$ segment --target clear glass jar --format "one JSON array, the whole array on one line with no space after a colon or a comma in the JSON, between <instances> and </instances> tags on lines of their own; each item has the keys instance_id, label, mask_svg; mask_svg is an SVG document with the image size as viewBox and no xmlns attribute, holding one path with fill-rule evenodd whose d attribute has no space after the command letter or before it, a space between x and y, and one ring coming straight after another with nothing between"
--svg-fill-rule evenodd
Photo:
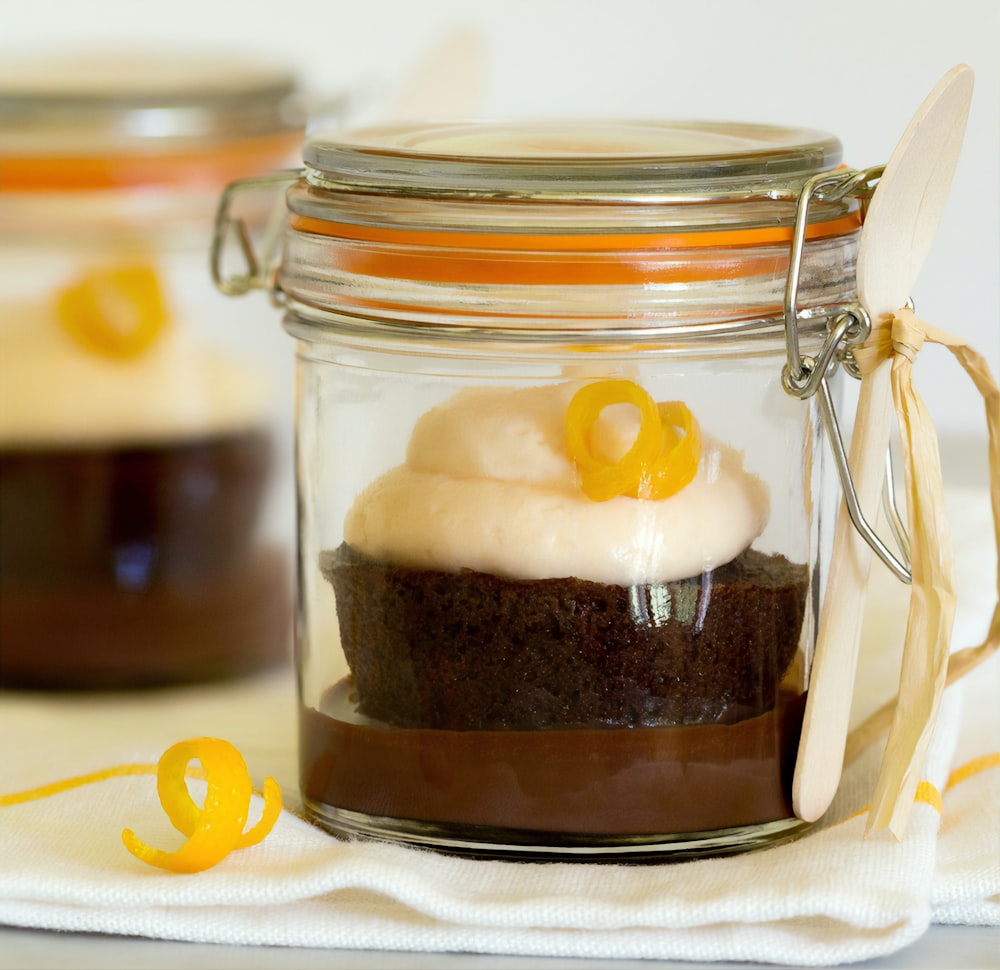
<instances>
[{"instance_id":1,"label":"clear glass jar","mask_svg":"<svg viewBox=\"0 0 1000 970\"><path fill-rule=\"evenodd\" d=\"M298 396L300 766L303 801L315 819L335 832L383 837L481 855L584 858L729 852L790 837L802 828L791 809L790 789L837 492L819 445L818 405L786 394L783 303L798 196L808 178L839 166L840 143L819 132L734 124L528 124L390 126L308 140L304 172L286 193L290 216L275 286L287 302L285 329L297 340ZM826 343L830 314L808 311L852 301L859 211L855 200L818 201L809 211L798 290L801 353L817 356Z\"/></svg>"},{"instance_id":2,"label":"clear glass jar","mask_svg":"<svg viewBox=\"0 0 1000 970\"><path fill-rule=\"evenodd\" d=\"M290 661L291 565L287 539L266 522L274 498L273 453L280 424L269 371L233 339L234 307L215 292L204 273L217 194L229 180L285 164L296 154L304 128L299 94L290 74L233 60L90 59L7 63L0 79L0 658L0 685L46 689L118 689L224 678Z\"/></svg>"}]
</instances>

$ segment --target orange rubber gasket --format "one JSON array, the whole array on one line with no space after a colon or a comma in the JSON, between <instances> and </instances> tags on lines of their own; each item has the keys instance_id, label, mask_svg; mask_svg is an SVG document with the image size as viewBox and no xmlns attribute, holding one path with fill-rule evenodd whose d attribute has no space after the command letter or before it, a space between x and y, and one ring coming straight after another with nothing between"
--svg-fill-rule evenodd
<instances>
[{"instance_id":1,"label":"orange rubber gasket","mask_svg":"<svg viewBox=\"0 0 1000 970\"><path fill-rule=\"evenodd\" d=\"M789 226L737 230L727 229L682 233L562 234L409 230L338 223L297 215L289 220L292 230L343 241L346 245L332 247L331 260L339 271L359 276L425 282L530 285L651 283L688 282L757 276L776 272L780 255L759 252L759 247L791 242L793 229ZM862 225L859 211L807 227L806 238L813 240L848 235ZM718 249L716 257L701 262L668 258L672 251Z\"/></svg>"},{"instance_id":2,"label":"orange rubber gasket","mask_svg":"<svg viewBox=\"0 0 1000 970\"><path fill-rule=\"evenodd\" d=\"M217 185L287 163L301 143L301 132L209 144L197 151L145 153L129 153L117 155L0 156L0 192L65 191L94 190L148 185L201 183Z\"/></svg>"},{"instance_id":3,"label":"orange rubber gasket","mask_svg":"<svg viewBox=\"0 0 1000 970\"><path fill-rule=\"evenodd\" d=\"M639 249L684 249L714 247L723 248L765 245L792 241L793 226L769 226L750 229L721 229L667 233L504 233L443 230L416 230L329 221L295 214L290 218L290 227L297 231L345 239L435 248L534 251L588 251L609 253ZM861 226L861 212L857 210L835 219L809 224L806 228L806 239L817 239L849 234Z\"/></svg>"}]
</instances>

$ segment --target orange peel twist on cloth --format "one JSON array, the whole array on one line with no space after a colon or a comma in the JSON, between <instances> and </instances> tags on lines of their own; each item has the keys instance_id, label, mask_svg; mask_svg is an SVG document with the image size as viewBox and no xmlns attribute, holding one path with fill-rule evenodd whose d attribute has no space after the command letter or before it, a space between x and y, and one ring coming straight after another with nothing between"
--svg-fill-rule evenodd
<instances>
[{"instance_id":1,"label":"orange peel twist on cloth","mask_svg":"<svg viewBox=\"0 0 1000 970\"><path fill-rule=\"evenodd\" d=\"M944 688L966 674L1000 647L1000 577L998 573L998 597L985 641L977 646L950 653L955 604L951 540L945 516L940 456L933 423L912 382L912 365L925 341L944 346L956 357L984 399L989 441L990 496L996 547L1000 558L1000 392L983 357L957 338L920 320L907 307L880 320L865 343L853 352L863 376L891 357L891 386L901 437L911 559L912 587L897 697L857 727L848 740L847 761L853 758L889 726L889 733L866 830L887 829L899 839L904 834Z\"/></svg>"},{"instance_id":2,"label":"orange peel twist on cloth","mask_svg":"<svg viewBox=\"0 0 1000 970\"><path fill-rule=\"evenodd\" d=\"M257 844L270 833L282 811L281 790L273 778L266 778L263 787L264 804L260 820L245 832L253 789L245 761L233 744L220 739L203 737L179 742L167 749L156 765L135 763L121 765L52 783L27 791L0 796L0 807L38 800L82 786L120 777L156 773L160 803L175 828L188 838L178 850L170 852L148 846L127 828L122 834L124 845L137 858L153 866L180 873L200 872L219 863L233 851ZM190 796L186 780L190 775L206 780L207 790L203 805L199 807ZM201 762L201 772L188 767L192 760Z\"/></svg>"},{"instance_id":3,"label":"orange peel twist on cloth","mask_svg":"<svg viewBox=\"0 0 1000 970\"><path fill-rule=\"evenodd\" d=\"M153 848L143 842L128 828L121 835L126 848L139 859L151 865L177 872L191 873L205 870L215 865L235 850L257 844L271 831L282 809L280 789L272 777L266 778L263 789L264 805L261 819L248 831L244 832L249 813L252 785L245 761L236 749L228 742L213 738L200 738L180 742L168 749L160 759L157 770L157 789L161 804L173 826L188 839L179 849L171 852ZM203 806L199 808L191 797L186 784L187 765L194 760L201 762L207 785Z\"/></svg>"}]
</instances>

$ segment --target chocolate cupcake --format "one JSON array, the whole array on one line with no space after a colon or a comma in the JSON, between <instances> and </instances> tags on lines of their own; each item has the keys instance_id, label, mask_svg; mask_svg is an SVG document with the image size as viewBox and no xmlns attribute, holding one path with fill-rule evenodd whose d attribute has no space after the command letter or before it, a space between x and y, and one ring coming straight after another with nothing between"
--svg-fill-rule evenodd
<instances>
[{"instance_id":1,"label":"chocolate cupcake","mask_svg":"<svg viewBox=\"0 0 1000 970\"><path fill-rule=\"evenodd\" d=\"M806 569L779 556L747 550L733 561L700 576L668 583L628 586L591 582L573 577L535 580L509 579L471 570L456 573L401 567L370 560L346 545L322 558L321 567L335 590L342 640L363 715L397 727L460 730L532 729L602 725L626 727L731 722L760 714L774 707L779 683L796 650L805 607Z\"/></svg>"},{"instance_id":2,"label":"chocolate cupcake","mask_svg":"<svg viewBox=\"0 0 1000 970\"><path fill-rule=\"evenodd\" d=\"M665 500L642 500L623 495L596 502L581 491L578 471L567 456L564 414L578 384L517 391L469 390L422 417L413 433L406 464L387 473L362 493L347 519L344 544L321 555L320 567L334 589L343 648L351 671L360 714L395 727L458 730L524 730L601 725L617 727L729 723L770 711L800 641L808 581L806 567L749 547L767 520L766 486L742 468L740 454L708 438L691 481ZM636 434L633 408L608 409L601 448L620 455Z\"/></svg>"}]
</instances>

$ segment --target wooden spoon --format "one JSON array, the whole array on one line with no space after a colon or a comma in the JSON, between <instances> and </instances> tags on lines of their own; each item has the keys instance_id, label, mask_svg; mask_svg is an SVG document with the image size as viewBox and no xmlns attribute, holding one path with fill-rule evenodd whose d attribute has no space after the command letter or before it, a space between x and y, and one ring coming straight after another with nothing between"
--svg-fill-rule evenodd
<instances>
[{"instance_id":1,"label":"wooden spoon","mask_svg":"<svg viewBox=\"0 0 1000 970\"><path fill-rule=\"evenodd\" d=\"M878 183L861 232L857 266L858 298L874 322L904 307L933 242L959 156L972 93L973 72L961 64L947 73L921 105L894 151ZM793 806L797 817L814 822L828 809L840 781L858 657L864 601L873 551L854 527L842 503L836 527L830 571L821 613L803 727L793 781ZM893 417L890 383L891 362L885 361L862 379L849 460L862 510L875 509L884 483L885 461Z\"/></svg>"}]
</instances>

